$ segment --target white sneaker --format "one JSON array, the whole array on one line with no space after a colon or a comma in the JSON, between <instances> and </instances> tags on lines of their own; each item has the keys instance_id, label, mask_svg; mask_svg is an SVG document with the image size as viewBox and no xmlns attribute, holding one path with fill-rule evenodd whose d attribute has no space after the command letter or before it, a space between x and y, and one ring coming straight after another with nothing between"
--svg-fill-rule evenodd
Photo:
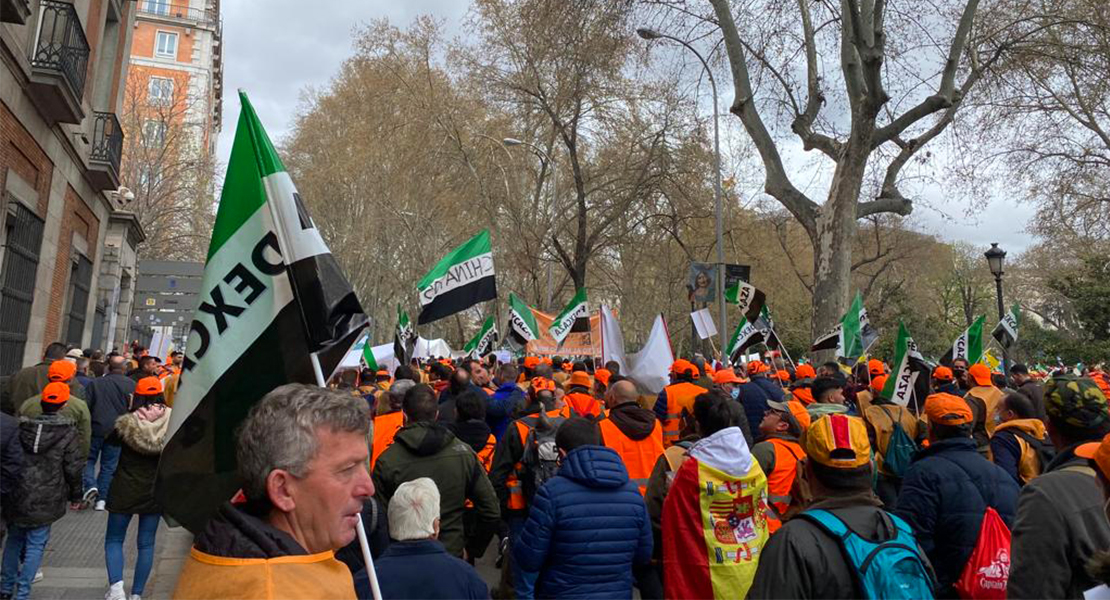
<instances>
[{"instance_id":1,"label":"white sneaker","mask_svg":"<svg viewBox=\"0 0 1110 600\"><path fill-rule=\"evenodd\" d=\"M124 589L124 584L122 580L111 584L105 596L105 600L128 600Z\"/></svg>"},{"instance_id":2,"label":"white sneaker","mask_svg":"<svg viewBox=\"0 0 1110 600\"><path fill-rule=\"evenodd\" d=\"M92 487L88 490L87 490L83 496L83 500L87 502L91 502L98 497L98 490L96 487Z\"/></svg>"},{"instance_id":3,"label":"white sneaker","mask_svg":"<svg viewBox=\"0 0 1110 600\"><path fill-rule=\"evenodd\" d=\"M95 504L95 510L98 511L104 511L106 507L106 501L102 500L97 500Z\"/></svg>"},{"instance_id":4,"label":"white sneaker","mask_svg":"<svg viewBox=\"0 0 1110 600\"><path fill-rule=\"evenodd\" d=\"M43 580L44 576L43 572L40 568L39 570L37 570L35 575L32 580L32 584L37 583Z\"/></svg>"}]
</instances>

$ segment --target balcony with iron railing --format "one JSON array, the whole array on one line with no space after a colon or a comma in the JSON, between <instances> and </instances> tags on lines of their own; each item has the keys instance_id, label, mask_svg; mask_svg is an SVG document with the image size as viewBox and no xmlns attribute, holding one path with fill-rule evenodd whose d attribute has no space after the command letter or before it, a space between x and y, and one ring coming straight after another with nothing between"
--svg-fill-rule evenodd
<instances>
[{"instance_id":1,"label":"balcony with iron railing","mask_svg":"<svg viewBox=\"0 0 1110 600\"><path fill-rule=\"evenodd\" d=\"M84 110L81 105L86 81L90 48L74 5L60 0L41 0L39 23L31 61L32 70L30 91L35 97L37 105L48 121L78 124L84 119Z\"/></svg>"},{"instance_id":2,"label":"balcony with iron railing","mask_svg":"<svg viewBox=\"0 0 1110 600\"><path fill-rule=\"evenodd\" d=\"M93 112L93 132L89 157L89 180L100 190L113 190L118 188L120 183L119 173L124 137L122 128L115 114L104 112Z\"/></svg>"},{"instance_id":3,"label":"balcony with iron railing","mask_svg":"<svg viewBox=\"0 0 1110 600\"><path fill-rule=\"evenodd\" d=\"M141 16L146 17L170 20L187 21L200 26L213 27L217 24L217 16L215 10L193 8L188 3L176 3L154 0L139 0L137 13Z\"/></svg>"}]
</instances>

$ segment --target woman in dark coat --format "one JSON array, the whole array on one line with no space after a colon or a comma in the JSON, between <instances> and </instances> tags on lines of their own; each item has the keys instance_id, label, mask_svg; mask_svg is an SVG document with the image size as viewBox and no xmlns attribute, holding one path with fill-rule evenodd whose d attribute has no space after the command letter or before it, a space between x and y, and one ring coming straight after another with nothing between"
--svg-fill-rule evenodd
<instances>
[{"instance_id":1,"label":"woman in dark coat","mask_svg":"<svg viewBox=\"0 0 1110 600\"><path fill-rule=\"evenodd\" d=\"M162 450L171 412L164 402L161 382L155 377L146 377L137 383L129 412L119 417L109 440L121 446L120 460L112 482L112 491L106 507L109 513L105 543L105 560L110 585L106 600L125 600L126 596L123 587L124 552L123 545L132 516L138 515L137 560L131 592L131 600L141 597L153 564L155 538L161 515L161 507L155 502L153 489L159 457Z\"/></svg>"}]
</instances>

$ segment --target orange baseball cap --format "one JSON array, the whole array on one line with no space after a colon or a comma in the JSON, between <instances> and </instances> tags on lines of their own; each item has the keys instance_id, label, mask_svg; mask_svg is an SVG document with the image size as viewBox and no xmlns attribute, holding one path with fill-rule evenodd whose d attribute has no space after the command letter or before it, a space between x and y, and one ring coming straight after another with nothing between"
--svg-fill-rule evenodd
<instances>
[{"instance_id":1,"label":"orange baseball cap","mask_svg":"<svg viewBox=\"0 0 1110 600\"><path fill-rule=\"evenodd\" d=\"M713 383L720 385L720 384L733 383L742 383L745 381L738 377L732 369L721 369L716 372L713 377Z\"/></svg>"},{"instance_id":2,"label":"orange baseball cap","mask_svg":"<svg viewBox=\"0 0 1110 600\"><path fill-rule=\"evenodd\" d=\"M769 371L769 367L765 364L758 360L747 363L746 367L746 371L749 376Z\"/></svg>"},{"instance_id":3,"label":"orange baseball cap","mask_svg":"<svg viewBox=\"0 0 1110 600\"><path fill-rule=\"evenodd\" d=\"M595 370L594 377L596 380L600 382L607 387L609 386L609 382L612 375L610 371L603 368Z\"/></svg>"},{"instance_id":4,"label":"orange baseball cap","mask_svg":"<svg viewBox=\"0 0 1110 600\"><path fill-rule=\"evenodd\" d=\"M51 404L63 404L67 402L70 396L70 390L68 384L61 382L53 382L47 384L42 391L41 397L41 401Z\"/></svg>"},{"instance_id":5,"label":"orange baseball cap","mask_svg":"<svg viewBox=\"0 0 1110 600\"><path fill-rule=\"evenodd\" d=\"M1103 477L1110 480L1110 434L1108 434L1099 442L1091 442L1080 445L1074 451L1075 455L1080 457L1094 460L1097 467L1102 473Z\"/></svg>"},{"instance_id":6,"label":"orange baseball cap","mask_svg":"<svg viewBox=\"0 0 1110 600\"><path fill-rule=\"evenodd\" d=\"M684 359L678 359L671 365L671 372L677 374L682 374L689 373L696 377L700 376L700 372L694 364Z\"/></svg>"},{"instance_id":7,"label":"orange baseball cap","mask_svg":"<svg viewBox=\"0 0 1110 600\"><path fill-rule=\"evenodd\" d=\"M866 427L862 419L844 414L830 414L821 417L811 424L803 439L804 448L809 458L822 465L835 468L852 469L869 464L871 450Z\"/></svg>"},{"instance_id":8,"label":"orange baseball cap","mask_svg":"<svg viewBox=\"0 0 1110 600\"><path fill-rule=\"evenodd\" d=\"M940 381L951 381L955 378L952 370L948 367L942 365L936 367L932 373L932 377Z\"/></svg>"},{"instance_id":9,"label":"orange baseball cap","mask_svg":"<svg viewBox=\"0 0 1110 600\"><path fill-rule=\"evenodd\" d=\"M591 387L592 383L590 376L584 371L576 371L572 372L567 383L568 386L579 386L587 388L587 389Z\"/></svg>"},{"instance_id":10,"label":"orange baseball cap","mask_svg":"<svg viewBox=\"0 0 1110 600\"><path fill-rule=\"evenodd\" d=\"M161 394L163 390L161 381L156 377L146 377L141 379L137 382L134 394L140 396L151 396Z\"/></svg>"},{"instance_id":11,"label":"orange baseball cap","mask_svg":"<svg viewBox=\"0 0 1110 600\"><path fill-rule=\"evenodd\" d=\"M991 373L989 367L986 365L981 363L977 363L970 366L968 370L968 374L978 386L992 386Z\"/></svg>"},{"instance_id":12,"label":"orange baseball cap","mask_svg":"<svg viewBox=\"0 0 1110 600\"><path fill-rule=\"evenodd\" d=\"M778 370L776 373L776 377L781 381L785 383L790 382L790 376L788 371L784 370Z\"/></svg>"},{"instance_id":13,"label":"orange baseball cap","mask_svg":"<svg viewBox=\"0 0 1110 600\"><path fill-rule=\"evenodd\" d=\"M814 378L816 377L816 373L814 368L808 364L799 364L795 370L795 375L797 379Z\"/></svg>"},{"instance_id":14,"label":"orange baseball cap","mask_svg":"<svg viewBox=\"0 0 1110 600\"><path fill-rule=\"evenodd\" d=\"M870 385L872 390L877 393L881 393L885 387L887 382L888 377L885 375L880 375L872 378Z\"/></svg>"},{"instance_id":15,"label":"orange baseball cap","mask_svg":"<svg viewBox=\"0 0 1110 600\"><path fill-rule=\"evenodd\" d=\"M961 397L946 393L936 393L928 396L924 406L924 410L930 422L945 425L958 425L970 423L974 420L972 411L965 400Z\"/></svg>"},{"instance_id":16,"label":"orange baseball cap","mask_svg":"<svg viewBox=\"0 0 1110 600\"><path fill-rule=\"evenodd\" d=\"M540 364L551 365L553 365L553 361L551 357L542 357L540 360Z\"/></svg>"},{"instance_id":17,"label":"orange baseball cap","mask_svg":"<svg viewBox=\"0 0 1110 600\"><path fill-rule=\"evenodd\" d=\"M64 382L68 381L74 377L76 373L76 364L67 360L54 360L49 366L48 371L48 379L52 382Z\"/></svg>"},{"instance_id":18,"label":"orange baseball cap","mask_svg":"<svg viewBox=\"0 0 1110 600\"><path fill-rule=\"evenodd\" d=\"M870 359L867 364L869 374L873 376L882 375L885 373L885 367L882 361L875 359Z\"/></svg>"},{"instance_id":19,"label":"orange baseball cap","mask_svg":"<svg viewBox=\"0 0 1110 600\"><path fill-rule=\"evenodd\" d=\"M537 367L540 363L539 358L534 356L529 356L524 358L523 366L527 369L533 369Z\"/></svg>"},{"instance_id":20,"label":"orange baseball cap","mask_svg":"<svg viewBox=\"0 0 1110 600\"><path fill-rule=\"evenodd\" d=\"M799 386L792 389L790 395L804 406L811 404L814 402L812 391L810 387Z\"/></svg>"},{"instance_id":21,"label":"orange baseball cap","mask_svg":"<svg viewBox=\"0 0 1110 600\"><path fill-rule=\"evenodd\" d=\"M531 380L531 388L537 391L541 391L545 390L553 392L555 391L555 385L554 381L543 377L536 377Z\"/></svg>"},{"instance_id":22,"label":"orange baseball cap","mask_svg":"<svg viewBox=\"0 0 1110 600\"><path fill-rule=\"evenodd\" d=\"M782 402L768 401L768 405L774 410L789 415L788 422L797 429L794 433L799 437L807 431L811 424L811 417L803 404L798 401L788 401Z\"/></svg>"}]
</instances>

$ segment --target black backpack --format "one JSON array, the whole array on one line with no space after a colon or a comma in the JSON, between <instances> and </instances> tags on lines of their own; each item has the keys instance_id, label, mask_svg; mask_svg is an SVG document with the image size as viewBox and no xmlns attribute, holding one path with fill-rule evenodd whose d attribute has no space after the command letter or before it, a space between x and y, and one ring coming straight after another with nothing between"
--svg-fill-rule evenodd
<instances>
[{"instance_id":1,"label":"black backpack","mask_svg":"<svg viewBox=\"0 0 1110 600\"><path fill-rule=\"evenodd\" d=\"M558 472L558 453L555 442L556 431L565 419L561 417L550 418L541 413L536 422L530 429L524 443L524 452L521 459L521 463L524 471L521 480L523 493L526 500L530 505L538 489Z\"/></svg>"}]
</instances>

